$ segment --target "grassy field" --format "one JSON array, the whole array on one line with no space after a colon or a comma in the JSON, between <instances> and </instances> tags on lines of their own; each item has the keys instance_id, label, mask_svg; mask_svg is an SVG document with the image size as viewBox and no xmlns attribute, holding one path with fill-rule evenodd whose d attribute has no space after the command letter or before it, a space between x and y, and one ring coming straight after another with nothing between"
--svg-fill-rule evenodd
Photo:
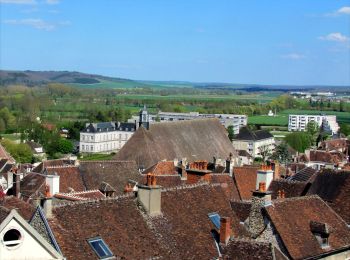
<instances>
[{"instance_id":1,"label":"grassy field","mask_svg":"<svg viewBox=\"0 0 350 260\"><path fill-rule=\"evenodd\" d=\"M161 88L165 86L154 85L152 84L148 84L136 81L131 81L126 80L116 81L100 80L100 83L90 84L70 83L66 85L68 85L77 87L82 88L86 88L90 89L95 88L119 89L138 88L143 88L147 87L154 88Z\"/></svg>"},{"instance_id":2,"label":"grassy field","mask_svg":"<svg viewBox=\"0 0 350 260\"><path fill-rule=\"evenodd\" d=\"M14 134L1 134L1 138L2 137L6 139L8 139L12 141L19 141L20 139L20 135Z\"/></svg>"},{"instance_id":3,"label":"grassy field","mask_svg":"<svg viewBox=\"0 0 350 260\"><path fill-rule=\"evenodd\" d=\"M288 115L281 115L273 116L261 115L259 116L254 116L248 117L248 124L264 125L273 126L287 126L288 124Z\"/></svg>"},{"instance_id":4,"label":"grassy field","mask_svg":"<svg viewBox=\"0 0 350 260\"><path fill-rule=\"evenodd\" d=\"M85 154L79 158L82 160L87 161L92 161L107 160L111 160L112 158L115 154L113 153L109 154Z\"/></svg>"}]
</instances>

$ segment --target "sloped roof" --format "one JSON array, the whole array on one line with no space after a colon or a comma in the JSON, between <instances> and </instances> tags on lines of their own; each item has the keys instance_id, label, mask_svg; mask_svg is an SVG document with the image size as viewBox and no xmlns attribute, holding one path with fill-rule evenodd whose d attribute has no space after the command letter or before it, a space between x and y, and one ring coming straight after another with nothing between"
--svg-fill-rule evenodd
<instances>
[{"instance_id":1,"label":"sloped roof","mask_svg":"<svg viewBox=\"0 0 350 260\"><path fill-rule=\"evenodd\" d=\"M290 180L294 181L305 182L309 181L312 177L314 175L317 173L317 170L316 170L311 167L306 167L299 171L295 174L289 178Z\"/></svg>"},{"instance_id":2,"label":"sloped roof","mask_svg":"<svg viewBox=\"0 0 350 260\"><path fill-rule=\"evenodd\" d=\"M46 160L42 162L33 169L34 172L42 173L46 168L52 167L56 167L65 166L74 165L74 161L73 160L63 159L57 159L53 160Z\"/></svg>"},{"instance_id":3,"label":"sloped roof","mask_svg":"<svg viewBox=\"0 0 350 260\"><path fill-rule=\"evenodd\" d=\"M237 155L229 139L226 131L218 119L197 119L195 120L190 120L171 122L164 122L156 124L151 124L149 130L140 127L122 148L115 156L115 160L135 160L138 166L142 166L148 168L160 161L165 160L171 160L185 158L189 161L203 160L212 161L214 156L218 158L226 159L230 153Z\"/></svg>"},{"instance_id":4,"label":"sloped roof","mask_svg":"<svg viewBox=\"0 0 350 260\"><path fill-rule=\"evenodd\" d=\"M0 206L1 206L8 209L9 211L13 209L16 209L21 216L26 220L29 221L31 218L35 210L34 206L28 203L24 202L24 201L13 196L7 196L0 199Z\"/></svg>"},{"instance_id":5,"label":"sloped roof","mask_svg":"<svg viewBox=\"0 0 350 260\"><path fill-rule=\"evenodd\" d=\"M342 148L346 148L350 146L350 141L345 138L346 139L338 139L328 140L321 142L320 147L324 149L330 150L334 150Z\"/></svg>"},{"instance_id":6,"label":"sloped roof","mask_svg":"<svg viewBox=\"0 0 350 260\"><path fill-rule=\"evenodd\" d=\"M15 163L15 159L11 156L1 144L0 142L0 159L8 159L11 163Z\"/></svg>"},{"instance_id":7,"label":"sloped roof","mask_svg":"<svg viewBox=\"0 0 350 260\"><path fill-rule=\"evenodd\" d=\"M92 190L99 189L102 182L106 182L116 190L116 195L123 194L125 185L127 184L129 180L139 181L142 177L134 161L112 161L81 161L80 163L79 170L82 177L83 182L87 190Z\"/></svg>"},{"instance_id":8,"label":"sloped roof","mask_svg":"<svg viewBox=\"0 0 350 260\"><path fill-rule=\"evenodd\" d=\"M256 189L257 171L260 168L257 166L245 166L241 167L234 167L233 170L233 174L234 180L236 184L241 200L250 200L252 196L252 191Z\"/></svg>"},{"instance_id":9,"label":"sloped roof","mask_svg":"<svg viewBox=\"0 0 350 260\"><path fill-rule=\"evenodd\" d=\"M50 225L63 254L68 260L73 259L97 259L97 256L87 242L87 239L93 238L99 236L104 240L114 255L123 259L148 259L162 255L166 255L159 245L154 235L148 226L136 204L132 196L127 197L108 199L97 201L74 203L54 208L53 212L54 217L48 221Z\"/></svg>"},{"instance_id":10,"label":"sloped roof","mask_svg":"<svg viewBox=\"0 0 350 260\"><path fill-rule=\"evenodd\" d=\"M253 131L247 128L248 127L244 127L240 129L239 133L235 136L234 140L249 140L256 141L271 138L273 138L273 135L269 132L265 130L261 130Z\"/></svg>"},{"instance_id":11,"label":"sloped roof","mask_svg":"<svg viewBox=\"0 0 350 260\"><path fill-rule=\"evenodd\" d=\"M56 174L61 177L60 178L60 192L64 193L73 191L84 191L85 187L81 175L77 166L60 166L58 167L52 167L46 168L46 170L48 174Z\"/></svg>"},{"instance_id":12,"label":"sloped roof","mask_svg":"<svg viewBox=\"0 0 350 260\"><path fill-rule=\"evenodd\" d=\"M271 220L285 247L292 259L303 259L308 257L320 255L326 253L346 247L350 247L350 232L346 224L322 199L317 196L307 196L305 197L301 197L274 201L273 205L265 208L269 218ZM329 248L322 249L319 243L311 231L310 225L311 221L328 224L332 231L329 236Z\"/></svg>"},{"instance_id":13,"label":"sloped roof","mask_svg":"<svg viewBox=\"0 0 350 260\"><path fill-rule=\"evenodd\" d=\"M328 203L349 225L350 223L350 196L349 198L350 190L350 171L340 171L324 170L318 174L317 174L307 194L311 195L316 194Z\"/></svg>"},{"instance_id":14,"label":"sloped roof","mask_svg":"<svg viewBox=\"0 0 350 260\"><path fill-rule=\"evenodd\" d=\"M105 195L98 190L90 190L86 191L75 192L65 193L56 193L54 196L55 198L63 200L72 201L80 201L96 199L100 199L105 198Z\"/></svg>"},{"instance_id":15,"label":"sloped roof","mask_svg":"<svg viewBox=\"0 0 350 260\"><path fill-rule=\"evenodd\" d=\"M336 164L344 160L345 160L345 156L344 156L340 153L334 152L330 152L319 150L311 150L310 152L310 156L309 160L312 161L319 162L332 163Z\"/></svg>"},{"instance_id":16,"label":"sloped roof","mask_svg":"<svg viewBox=\"0 0 350 260\"><path fill-rule=\"evenodd\" d=\"M45 176L41 174L33 172L26 174L26 176L21 180L20 187L20 191L21 195L25 201L34 196L40 196L44 194L45 194Z\"/></svg>"},{"instance_id":17,"label":"sloped roof","mask_svg":"<svg viewBox=\"0 0 350 260\"><path fill-rule=\"evenodd\" d=\"M146 174L151 173L157 175L168 175L172 174L177 175L178 173L174 164L174 161L162 161L158 162L144 171L143 170L143 174Z\"/></svg>"},{"instance_id":18,"label":"sloped roof","mask_svg":"<svg viewBox=\"0 0 350 260\"><path fill-rule=\"evenodd\" d=\"M244 222L249 216L251 209L252 205L251 202L242 201L232 200L234 201L230 201L231 207L241 222Z\"/></svg>"},{"instance_id":19,"label":"sloped roof","mask_svg":"<svg viewBox=\"0 0 350 260\"><path fill-rule=\"evenodd\" d=\"M268 190L273 192L272 193L272 198L276 200L278 193L279 190L285 192L285 198L297 197L302 196L305 190L307 182L293 181L289 181L284 179L280 179L278 180L273 180L270 185Z\"/></svg>"}]
</instances>

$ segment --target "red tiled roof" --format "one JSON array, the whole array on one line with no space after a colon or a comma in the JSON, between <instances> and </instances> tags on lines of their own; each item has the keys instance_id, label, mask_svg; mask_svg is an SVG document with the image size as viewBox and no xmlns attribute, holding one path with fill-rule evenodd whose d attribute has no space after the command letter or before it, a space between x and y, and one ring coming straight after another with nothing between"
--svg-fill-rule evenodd
<instances>
[{"instance_id":1,"label":"red tiled roof","mask_svg":"<svg viewBox=\"0 0 350 260\"><path fill-rule=\"evenodd\" d=\"M245 166L241 167L234 167L233 170L233 175L241 200L250 200L252 195L252 191L255 190L256 186L257 175L257 171L259 167L248 166Z\"/></svg>"},{"instance_id":2,"label":"red tiled roof","mask_svg":"<svg viewBox=\"0 0 350 260\"><path fill-rule=\"evenodd\" d=\"M349 225L350 223L350 171L340 171L324 170L316 175L315 179L312 184L308 192L309 195L316 194L328 203Z\"/></svg>"},{"instance_id":3,"label":"red tiled roof","mask_svg":"<svg viewBox=\"0 0 350 260\"><path fill-rule=\"evenodd\" d=\"M273 205L266 208L268 216L281 239L285 247L292 259L302 259L319 255L346 247L350 247L350 232L345 222L321 199L317 196L307 196L296 198L279 200L273 202ZM310 228L310 222L317 222L329 225L331 232L329 236L329 248L322 249L319 243L316 239Z\"/></svg>"},{"instance_id":4,"label":"red tiled roof","mask_svg":"<svg viewBox=\"0 0 350 260\"><path fill-rule=\"evenodd\" d=\"M30 198L38 196L45 194L45 176L41 174L32 172L28 174L21 180L20 188L20 192L24 200L26 201Z\"/></svg>"},{"instance_id":5,"label":"red tiled roof","mask_svg":"<svg viewBox=\"0 0 350 260\"><path fill-rule=\"evenodd\" d=\"M268 190L273 192L271 193L273 199L277 199L278 191L284 191L285 195L285 198L297 197L302 196L307 184L306 182L293 181L289 181L284 179L281 179L277 180L273 180L270 185Z\"/></svg>"},{"instance_id":6,"label":"red tiled roof","mask_svg":"<svg viewBox=\"0 0 350 260\"><path fill-rule=\"evenodd\" d=\"M81 175L77 166L62 166L60 167L50 167L46 168L47 172L50 174L56 174L60 176L60 192L63 193L71 192L72 190L77 192L80 191L84 191L85 187Z\"/></svg>"},{"instance_id":7,"label":"red tiled roof","mask_svg":"<svg viewBox=\"0 0 350 260\"><path fill-rule=\"evenodd\" d=\"M172 175L177 175L178 173L175 166L173 161L161 161L152 166L144 171L143 174L151 173L157 175L169 175L174 174Z\"/></svg>"},{"instance_id":8,"label":"red tiled roof","mask_svg":"<svg viewBox=\"0 0 350 260\"><path fill-rule=\"evenodd\" d=\"M13 196L7 196L1 199L0 200L0 206L1 206L9 210L16 209L21 216L26 220L29 221L34 213L35 209L36 208L32 205L23 201L23 200L17 198Z\"/></svg>"}]
</instances>

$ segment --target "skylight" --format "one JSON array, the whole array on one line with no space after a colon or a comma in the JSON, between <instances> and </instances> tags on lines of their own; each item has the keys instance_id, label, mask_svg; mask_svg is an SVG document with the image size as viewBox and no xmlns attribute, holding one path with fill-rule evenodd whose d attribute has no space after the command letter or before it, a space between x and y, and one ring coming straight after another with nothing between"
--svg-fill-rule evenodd
<instances>
[{"instance_id":1,"label":"skylight","mask_svg":"<svg viewBox=\"0 0 350 260\"><path fill-rule=\"evenodd\" d=\"M103 259L108 258L113 256L112 252L101 237L97 237L95 238L89 239L88 242L92 248L99 258L99 259Z\"/></svg>"},{"instance_id":2,"label":"skylight","mask_svg":"<svg viewBox=\"0 0 350 260\"><path fill-rule=\"evenodd\" d=\"M209 213L208 216L211 221L215 226L218 229L220 229L220 216L219 214L214 212L215 213Z\"/></svg>"}]
</instances>

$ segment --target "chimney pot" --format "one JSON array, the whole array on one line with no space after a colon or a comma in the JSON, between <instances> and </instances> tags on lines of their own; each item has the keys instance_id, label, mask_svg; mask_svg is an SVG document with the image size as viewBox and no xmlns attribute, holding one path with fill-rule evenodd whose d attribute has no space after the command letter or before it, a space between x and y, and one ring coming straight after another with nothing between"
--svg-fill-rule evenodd
<instances>
[{"instance_id":1,"label":"chimney pot","mask_svg":"<svg viewBox=\"0 0 350 260\"><path fill-rule=\"evenodd\" d=\"M259 182L259 191L262 192L266 192L266 183L264 182Z\"/></svg>"},{"instance_id":2,"label":"chimney pot","mask_svg":"<svg viewBox=\"0 0 350 260\"><path fill-rule=\"evenodd\" d=\"M220 243L225 244L225 246L228 242L231 236L231 224L230 217L223 217L221 218L220 219Z\"/></svg>"}]
</instances>

